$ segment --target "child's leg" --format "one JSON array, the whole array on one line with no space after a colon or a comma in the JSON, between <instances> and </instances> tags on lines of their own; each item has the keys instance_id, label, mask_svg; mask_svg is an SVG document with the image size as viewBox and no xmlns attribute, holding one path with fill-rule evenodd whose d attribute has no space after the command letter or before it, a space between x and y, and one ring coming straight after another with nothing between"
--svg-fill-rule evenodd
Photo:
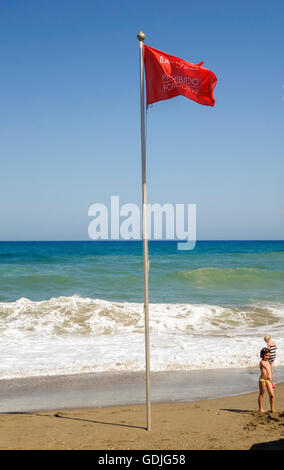
<instances>
[{"instance_id":1,"label":"child's leg","mask_svg":"<svg viewBox=\"0 0 284 470\"><path fill-rule=\"evenodd\" d=\"M274 409L274 393L271 382L270 381L267 385L267 389L269 394L271 410L271 412L272 412L276 411Z\"/></svg>"},{"instance_id":2,"label":"child's leg","mask_svg":"<svg viewBox=\"0 0 284 470\"><path fill-rule=\"evenodd\" d=\"M259 380L259 393L258 402L259 410L260 412L264 412L263 408L262 407L264 392L265 394L266 384L264 382L260 382Z\"/></svg>"}]
</instances>

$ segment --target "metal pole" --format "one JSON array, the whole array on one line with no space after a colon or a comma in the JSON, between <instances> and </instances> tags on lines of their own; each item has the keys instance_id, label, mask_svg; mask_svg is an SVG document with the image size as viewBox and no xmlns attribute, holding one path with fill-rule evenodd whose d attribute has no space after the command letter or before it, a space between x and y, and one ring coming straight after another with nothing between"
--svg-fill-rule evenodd
<instances>
[{"instance_id":1,"label":"metal pole","mask_svg":"<svg viewBox=\"0 0 284 470\"><path fill-rule=\"evenodd\" d=\"M141 119L141 149L142 171L142 222L143 244L144 266L144 306L145 328L145 351L146 373L146 391L147 425L147 430L151 431L151 403L150 380L150 359L149 336L149 308L148 285L148 274L149 270L148 251L147 217L147 204L146 181L146 159L145 124L145 113L144 90L144 71L143 48L145 38L145 34L141 31L137 36L140 48L140 97Z\"/></svg>"}]
</instances>

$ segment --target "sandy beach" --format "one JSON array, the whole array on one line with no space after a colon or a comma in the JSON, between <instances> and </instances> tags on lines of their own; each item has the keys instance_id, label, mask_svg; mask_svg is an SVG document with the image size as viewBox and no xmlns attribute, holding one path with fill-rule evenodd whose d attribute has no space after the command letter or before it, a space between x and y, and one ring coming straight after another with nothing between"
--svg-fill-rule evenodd
<instances>
[{"instance_id":1,"label":"sandy beach","mask_svg":"<svg viewBox=\"0 0 284 470\"><path fill-rule=\"evenodd\" d=\"M7 450L90 450L94 449L117 450L168 450L172 449L187 450L244 450L255 449L284 450L283 426L284 422L284 382L276 385L275 393L276 401L276 410L273 414L269 412L269 403L267 394L264 401L266 414L260 414L257 410L257 392L226 397L188 402L152 403L152 431L145 431L145 406L141 404L137 405L122 405L92 408L80 408L33 411L29 412L0 413L0 450Z\"/></svg>"}]
</instances>

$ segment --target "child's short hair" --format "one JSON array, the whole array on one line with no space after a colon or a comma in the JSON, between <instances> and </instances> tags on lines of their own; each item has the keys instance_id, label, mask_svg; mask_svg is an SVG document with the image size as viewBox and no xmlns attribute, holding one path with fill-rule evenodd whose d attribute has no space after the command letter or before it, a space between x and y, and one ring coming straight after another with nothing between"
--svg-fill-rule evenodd
<instances>
[{"instance_id":1,"label":"child's short hair","mask_svg":"<svg viewBox=\"0 0 284 470\"><path fill-rule=\"evenodd\" d=\"M267 342L272 338L269 336L265 336L264 339L265 342Z\"/></svg>"},{"instance_id":2,"label":"child's short hair","mask_svg":"<svg viewBox=\"0 0 284 470\"><path fill-rule=\"evenodd\" d=\"M263 360L265 354L271 353L269 352L271 351L267 348L263 348L263 350L262 348L260 352L260 356Z\"/></svg>"}]
</instances>

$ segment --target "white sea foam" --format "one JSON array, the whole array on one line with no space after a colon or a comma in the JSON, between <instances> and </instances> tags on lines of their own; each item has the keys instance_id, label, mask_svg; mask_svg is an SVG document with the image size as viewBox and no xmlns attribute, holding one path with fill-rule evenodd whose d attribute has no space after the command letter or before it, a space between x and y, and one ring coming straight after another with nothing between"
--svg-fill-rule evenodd
<instances>
[{"instance_id":1,"label":"white sea foam","mask_svg":"<svg viewBox=\"0 0 284 470\"><path fill-rule=\"evenodd\" d=\"M36 302L23 298L15 302L0 303L1 358L0 371L0 378L120 370L144 370L144 328L143 305L139 303L128 303L110 302L98 299L83 298L75 295L71 297L60 297L40 302ZM230 307L209 305L173 304L150 304L150 328L151 370L162 370L203 369L231 367L252 367L257 365L259 360L259 351L264 345L263 336L269 334L274 338L278 345L276 365L284 364L284 306L279 304L266 304L262 303L241 307Z\"/></svg>"}]
</instances>

